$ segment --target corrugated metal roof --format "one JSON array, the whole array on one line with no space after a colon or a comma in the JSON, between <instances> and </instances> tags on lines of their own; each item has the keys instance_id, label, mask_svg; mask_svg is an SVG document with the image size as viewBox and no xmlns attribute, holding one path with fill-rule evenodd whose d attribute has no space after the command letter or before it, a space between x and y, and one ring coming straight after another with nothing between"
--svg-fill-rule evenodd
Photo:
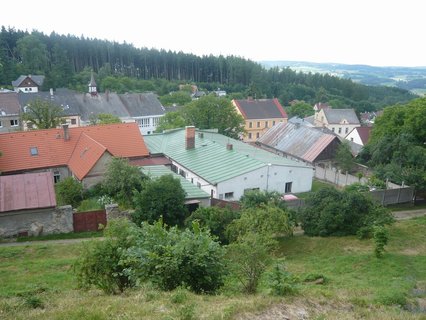
<instances>
[{"instance_id":1,"label":"corrugated metal roof","mask_svg":"<svg viewBox=\"0 0 426 320\"><path fill-rule=\"evenodd\" d=\"M186 194L185 199L190 199L209 198L210 196L208 193L202 190L187 180L183 177L175 173L166 167L161 165L159 166L147 166L141 167L142 172L147 175L153 178L157 178L167 174L172 174L174 178L179 178L182 186Z\"/></svg>"},{"instance_id":2,"label":"corrugated metal roof","mask_svg":"<svg viewBox=\"0 0 426 320\"><path fill-rule=\"evenodd\" d=\"M214 132L197 130L197 132L203 132L203 139L196 133L195 144L195 149L185 150L185 129L179 129L160 134L156 134L145 136L145 141L151 153L163 153L172 159L212 184L228 180L232 178L266 166L269 163L280 165L306 167L304 164L284 158L242 142L235 140ZM233 145L233 150L227 150L226 145L229 143Z\"/></svg>"},{"instance_id":3,"label":"corrugated metal roof","mask_svg":"<svg viewBox=\"0 0 426 320\"><path fill-rule=\"evenodd\" d=\"M41 173L34 173L14 175L4 176L0 176L0 212L6 212L19 210L55 207L56 203L55 193L53 185L53 176L52 172L45 172Z\"/></svg>"},{"instance_id":4,"label":"corrugated metal roof","mask_svg":"<svg viewBox=\"0 0 426 320\"><path fill-rule=\"evenodd\" d=\"M267 131L258 141L263 144L285 153L302 159L309 162L313 162L320 154L333 140L338 139L336 136L322 132L322 131L315 128L307 127L302 125L290 123L278 123Z\"/></svg>"}]
</instances>

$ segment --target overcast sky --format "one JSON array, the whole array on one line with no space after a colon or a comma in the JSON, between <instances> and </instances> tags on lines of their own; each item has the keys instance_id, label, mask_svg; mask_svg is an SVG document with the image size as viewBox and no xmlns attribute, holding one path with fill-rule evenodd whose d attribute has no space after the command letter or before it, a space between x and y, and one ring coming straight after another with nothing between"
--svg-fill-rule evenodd
<instances>
[{"instance_id":1,"label":"overcast sky","mask_svg":"<svg viewBox=\"0 0 426 320\"><path fill-rule=\"evenodd\" d=\"M198 54L235 55L255 60L284 60L362 64L381 66L426 66L425 13L426 1L422 0L240 0L214 0L210 1L194 0L123 0L119 1L79 0L62 1L42 0L37 1L21 0L9 5L3 3L0 7L0 25L31 31L35 29L48 34L52 32L131 43L135 46L170 50Z\"/></svg>"}]
</instances>

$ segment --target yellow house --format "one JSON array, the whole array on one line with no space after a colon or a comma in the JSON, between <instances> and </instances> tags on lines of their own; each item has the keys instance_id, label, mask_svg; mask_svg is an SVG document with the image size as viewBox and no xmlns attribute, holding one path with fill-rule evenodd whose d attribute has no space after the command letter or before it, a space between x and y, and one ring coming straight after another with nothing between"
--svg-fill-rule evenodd
<instances>
[{"instance_id":1,"label":"yellow house","mask_svg":"<svg viewBox=\"0 0 426 320\"><path fill-rule=\"evenodd\" d=\"M279 102L276 98L273 99L263 99L231 100L237 112L242 115L245 121L245 127L246 133L243 137L243 140L247 142L254 142L259 138L271 127L280 122L286 123L288 121L288 117L285 111Z\"/></svg>"}]
</instances>

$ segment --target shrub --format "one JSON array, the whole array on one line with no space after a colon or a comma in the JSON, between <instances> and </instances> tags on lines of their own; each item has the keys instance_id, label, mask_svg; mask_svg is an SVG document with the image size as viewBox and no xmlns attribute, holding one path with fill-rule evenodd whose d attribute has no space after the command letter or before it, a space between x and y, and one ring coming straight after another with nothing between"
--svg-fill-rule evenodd
<instances>
[{"instance_id":1,"label":"shrub","mask_svg":"<svg viewBox=\"0 0 426 320\"><path fill-rule=\"evenodd\" d=\"M97 200L92 198L93 199L87 199L82 201L80 205L78 206L77 211L80 212L92 211L96 210L100 210L104 208Z\"/></svg>"},{"instance_id":2,"label":"shrub","mask_svg":"<svg viewBox=\"0 0 426 320\"><path fill-rule=\"evenodd\" d=\"M55 184L55 191L58 205L70 205L74 208L77 208L82 200L83 188L81 183L70 176Z\"/></svg>"},{"instance_id":3,"label":"shrub","mask_svg":"<svg viewBox=\"0 0 426 320\"><path fill-rule=\"evenodd\" d=\"M172 290L180 286L184 286L190 290L198 293L203 292L209 293L215 291L222 286L225 273L224 257L224 250L217 242L213 241L209 232L201 229L197 222L193 222L193 230L180 231L175 227L166 229L161 220L152 225L142 222L140 235L135 246L127 250L126 258L123 262L130 265L127 272L133 279L143 281L150 281L164 290Z\"/></svg>"},{"instance_id":4,"label":"shrub","mask_svg":"<svg viewBox=\"0 0 426 320\"><path fill-rule=\"evenodd\" d=\"M185 206L185 192L182 187L178 178L174 178L171 174L162 176L157 179L145 181L142 192L135 192L134 200L135 206L135 211L132 216L133 221L138 225L143 221L148 221L149 223L153 223L162 217L163 221L168 225L172 226L177 225L182 226L187 213L187 209Z\"/></svg>"},{"instance_id":5,"label":"shrub","mask_svg":"<svg viewBox=\"0 0 426 320\"><path fill-rule=\"evenodd\" d=\"M227 254L229 266L233 276L242 284L244 293L255 294L260 279L270 260L270 249L277 243L269 238L262 237L261 235L250 232L246 234L228 246Z\"/></svg>"},{"instance_id":6,"label":"shrub","mask_svg":"<svg viewBox=\"0 0 426 320\"><path fill-rule=\"evenodd\" d=\"M211 234L217 237L221 244L228 244L229 242L225 232L228 225L234 220L239 218L241 214L237 211L228 208L210 207L200 207L188 217L185 223L188 226L192 225L192 222L196 220L198 221L202 227L206 227L210 230Z\"/></svg>"},{"instance_id":7,"label":"shrub","mask_svg":"<svg viewBox=\"0 0 426 320\"><path fill-rule=\"evenodd\" d=\"M389 235L385 227L383 226L374 226L373 229L373 234L375 246L374 252L376 257L380 259L383 255L385 250L384 248L386 244L387 245L389 239Z\"/></svg>"},{"instance_id":8,"label":"shrub","mask_svg":"<svg viewBox=\"0 0 426 320\"><path fill-rule=\"evenodd\" d=\"M269 288L270 288L273 295L280 296L291 295L296 293L298 289L297 286L298 281L296 277L295 277L285 269L284 265L277 263L271 271L266 274L266 281Z\"/></svg>"},{"instance_id":9,"label":"shrub","mask_svg":"<svg viewBox=\"0 0 426 320\"><path fill-rule=\"evenodd\" d=\"M105 238L103 241L95 240L83 243L83 249L81 255L73 265L73 269L77 277L79 287L87 289L94 286L109 294L114 294L118 292L123 292L125 288L133 286L135 283L126 275L125 270L128 266L122 262L126 249L134 245L138 229L134 224L124 219L110 220L104 232Z\"/></svg>"},{"instance_id":10,"label":"shrub","mask_svg":"<svg viewBox=\"0 0 426 320\"><path fill-rule=\"evenodd\" d=\"M232 221L229 225L226 231L227 236L230 241L235 241L238 237L242 237L246 234L251 233L256 233L264 237L287 236L292 235L293 227L289 220L288 215L286 211L274 205L269 205L261 204L260 206L246 209L241 212L241 218Z\"/></svg>"},{"instance_id":11,"label":"shrub","mask_svg":"<svg viewBox=\"0 0 426 320\"><path fill-rule=\"evenodd\" d=\"M349 190L340 191L333 188L325 188L308 196L306 202L306 206L300 213L300 218L303 229L308 236L328 236L332 235L336 236L351 235L355 235L361 228L364 235L373 225L381 225L391 223L393 219L389 211L376 203L367 195L354 191L347 191Z\"/></svg>"},{"instance_id":12,"label":"shrub","mask_svg":"<svg viewBox=\"0 0 426 320\"><path fill-rule=\"evenodd\" d=\"M258 207L262 205L274 205L284 210L286 206L285 203L281 198L281 194L275 191L272 192L256 190L251 190L244 193L240 200L241 205L243 209L253 208Z\"/></svg>"}]
</instances>

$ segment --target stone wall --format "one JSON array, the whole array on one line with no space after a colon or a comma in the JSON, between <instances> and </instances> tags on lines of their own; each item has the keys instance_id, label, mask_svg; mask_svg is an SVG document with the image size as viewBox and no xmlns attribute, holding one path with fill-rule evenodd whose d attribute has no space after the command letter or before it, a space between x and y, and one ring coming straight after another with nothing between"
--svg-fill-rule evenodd
<instances>
[{"instance_id":1,"label":"stone wall","mask_svg":"<svg viewBox=\"0 0 426 320\"><path fill-rule=\"evenodd\" d=\"M63 207L31 210L25 210L13 212L0 213L0 237L13 237L19 235L23 235L34 236L50 234L65 233L73 232L73 216L72 207L68 205Z\"/></svg>"},{"instance_id":2,"label":"stone wall","mask_svg":"<svg viewBox=\"0 0 426 320\"><path fill-rule=\"evenodd\" d=\"M125 218L130 219L131 213L128 211L120 211L120 210L117 204L108 204L110 205L105 205L106 217L107 221L109 221L111 219L121 218Z\"/></svg>"}]
</instances>

